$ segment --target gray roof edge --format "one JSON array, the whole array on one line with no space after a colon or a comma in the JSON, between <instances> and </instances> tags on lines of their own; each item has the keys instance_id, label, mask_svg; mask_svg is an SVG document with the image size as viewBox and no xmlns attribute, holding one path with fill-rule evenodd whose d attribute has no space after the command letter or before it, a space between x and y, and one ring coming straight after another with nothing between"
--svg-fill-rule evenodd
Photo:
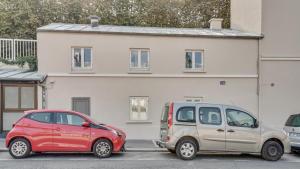
<instances>
[{"instance_id":1,"label":"gray roof edge","mask_svg":"<svg viewBox=\"0 0 300 169\"><path fill-rule=\"evenodd\" d=\"M259 35L209 35L191 34L176 34L158 33L148 33L130 32L114 32L96 31L87 31L69 30L58 30L42 29L38 29L37 32L50 32L55 33L53 32L64 33L75 33L94 34L111 34L128 35L155 36L160 36L179 37L194 37L213 38L220 38L239 39L260 39L264 38L264 36L263 34Z\"/></svg>"},{"instance_id":2,"label":"gray roof edge","mask_svg":"<svg viewBox=\"0 0 300 169\"><path fill-rule=\"evenodd\" d=\"M75 29L58 29L57 31L57 28L65 26L71 26L73 25L74 27L79 26L88 26L88 24L79 24L57 23L52 23L47 25L37 28L37 32L51 32L70 33L74 33L97 34L111 34L130 35L134 35L157 36L162 36L185 37L198 37L219 38L223 38L256 39L260 39L264 37L263 34L259 34L250 32L246 32L239 30L234 29L230 29L212 30L208 28L187 28L165 27L153 27L133 26L111 25L98 25L108 28L120 28L125 29L129 28L140 29L144 30L145 29L155 29L159 30L160 29L161 32L143 32L135 31L137 32L131 31L116 31L108 30L110 31L100 30L85 30L79 29L81 30ZM213 32L211 34L191 33L183 33L165 32L161 31L163 28L165 31L170 30L174 31L175 29L180 30L186 31L187 30L201 30L205 32L209 31ZM239 33L237 34L222 34L218 35L214 34L213 33L218 33L219 30L221 33L225 33L221 31L235 31Z\"/></svg>"}]
</instances>

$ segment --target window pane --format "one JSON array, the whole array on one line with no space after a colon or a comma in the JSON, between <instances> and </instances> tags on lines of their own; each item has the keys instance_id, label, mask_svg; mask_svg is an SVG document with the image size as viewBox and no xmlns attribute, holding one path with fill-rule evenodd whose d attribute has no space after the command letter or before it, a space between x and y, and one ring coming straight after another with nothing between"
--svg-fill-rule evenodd
<instances>
[{"instance_id":1,"label":"window pane","mask_svg":"<svg viewBox=\"0 0 300 169\"><path fill-rule=\"evenodd\" d=\"M81 126L84 121L85 123L85 120L81 117L76 115L65 113L57 113L56 123L59 124L72 125Z\"/></svg>"},{"instance_id":2,"label":"window pane","mask_svg":"<svg viewBox=\"0 0 300 169\"><path fill-rule=\"evenodd\" d=\"M19 108L19 104L18 106L19 100L18 102L19 96L18 87L6 87L4 88L5 90L5 99L4 97L5 101L5 108L8 109L14 109L12 108L16 109Z\"/></svg>"},{"instance_id":3,"label":"window pane","mask_svg":"<svg viewBox=\"0 0 300 169\"><path fill-rule=\"evenodd\" d=\"M222 123L221 118L221 112L219 108L209 107L203 107L199 109L200 115L200 122L203 124L207 124L220 125Z\"/></svg>"},{"instance_id":4,"label":"window pane","mask_svg":"<svg viewBox=\"0 0 300 169\"><path fill-rule=\"evenodd\" d=\"M34 108L35 96L34 87L21 87L21 108L27 109L28 108Z\"/></svg>"},{"instance_id":5,"label":"window pane","mask_svg":"<svg viewBox=\"0 0 300 169\"><path fill-rule=\"evenodd\" d=\"M149 52L147 51L141 51L141 67L146 68L148 67L149 63Z\"/></svg>"},{"instance_id":6,"label":"window pane","mask_svg":"<svg viewBox=\"0 0 300 169\"><path fill-rule=\"evenodd\" d=\"M130 116L130 120L147 120L148 118L147 114L148 108L148 98L142 97L134 97L130 98L130 105L131 109Z\"/></svg>"},{"instance_id":7,"label":"window pane","mask_svg":"<svg viewBox=\"0 0 300 169\"><path fill-rule=\"evenodd\" d=\"M182 122L195 122L195 108L193 107L183 107L182 109L181 107L177 113L176 117L177 121Z\"/></svg>"},{"instance_id":8,"label":"window pane","mask_svg":"<svg viewBox=\"0 0 300 169\"><path fill-rule=\"evenodd\" d=\"M49 117L51 117L51 113L32 113L29 118L36 121L45 123L49 123L51 122L51 118Z\"/></svg>"},{"instance_id":9,"label":"window pane","mask_svg":"<svg viewBox=\"0 0 300 169\"><path fill-rule=\"evenodd\" d=\"M192 52L186 52L186 68L190 69L191 67L192 69Z\"/></svg>"},{"instance_id":10,"label":"window pane","mask_svg":"<svg viewBox=\"0 0 300 169\"><path fill-rule=\"evenodd\" d=\"M138 51L136 50L132 50L131 53L131 67L138 67Z\"/></svg>"},{"instance_id":11,"label":"window pane","mask_svg":"<svg viewBox=\"0 0 300 169\"><path fill-rule=\"evenodd\" d=\"M250 127L254 126L254 118L252 117L248 114L244 112L238 110L228 109L226 110L227 122L229 126L246 127Z\"/></svg>"},{"instance_id":12,"label":"window pane","mask_svg":"<svg viewBox=\"0 0 300 169\"><path fill-rule=\"evenodd\" d=\"M201 68L202 66L202 53L200 52L195 52L195 68Z\"/></svg>"},{"instance_id":13,"label":"window pane","mask_svg":"<svg viewBox=\"0 0 300 169\"><path fill-rule=\"evenodd\" d=\"M92 60L91 56L92 58L91 53L91 48L84 48L84 67L91 67L91 58Z\"/></svg>"},{"instance_id":14,"label":"window pane","mask_svg":"<svg viewBox=\"0 0 300 169\"><path fill-rule=\"evenodd\" d=\"M79 48L74 48L73 51L74 49L73 63L74 65L72 66L77 67L81 67L81 58L82 60L81 55L81 49Z\"/></svg>"}]
</instances>

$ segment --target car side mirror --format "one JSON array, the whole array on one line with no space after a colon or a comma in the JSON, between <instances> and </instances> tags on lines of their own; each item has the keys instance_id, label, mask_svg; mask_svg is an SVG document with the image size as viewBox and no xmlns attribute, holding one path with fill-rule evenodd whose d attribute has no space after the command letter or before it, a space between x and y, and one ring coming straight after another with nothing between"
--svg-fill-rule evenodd
<instances>
[{"instance_id":1,"label":"car side mirror","mask_svg":"<svg viewBox=\"0 0 300 169\"><path fill-rule=\"evenodd\" d=\"M88 122L83 122L82 125L82 127L90 127L90 123Z\"/></svg>"},{"instance_id":2,"label":"car side mirror","mask_svg":"<svg viewBox=\"0 0 300 169\"><path fill-rule=\"evenodd\" d=\"M258 120L254 119L254 126L253 124L252 128L258 128L259 127L259 123Z\"/></svg>"}]
</instances>

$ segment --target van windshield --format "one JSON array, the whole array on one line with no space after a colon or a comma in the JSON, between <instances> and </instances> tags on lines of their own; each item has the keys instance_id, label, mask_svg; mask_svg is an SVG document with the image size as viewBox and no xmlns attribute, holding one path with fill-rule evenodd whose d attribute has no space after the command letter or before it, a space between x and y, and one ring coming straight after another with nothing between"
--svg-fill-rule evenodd
<instances>
[{"instance_id":1,"label":"van windshield","mask_svg":"<svg viewBox=\"0 0 300 169\"><path fill-rule=\"evenodd\" d=\"M163 109L161 120L161 122L167 122L168 118L169 106L169 104L165 104L164 108Z\"/></svg>"},{"instance_id":2,"label":"van windshield","mask_svg":"<svg viewBox=\"0 0 300 169\"><path fill-rule=\"evenodd\" d=\"M300 114L296 115L291 115L288 119L286 123L286 126L295 127L300 127Z\"/></svg>"}]
</instances>

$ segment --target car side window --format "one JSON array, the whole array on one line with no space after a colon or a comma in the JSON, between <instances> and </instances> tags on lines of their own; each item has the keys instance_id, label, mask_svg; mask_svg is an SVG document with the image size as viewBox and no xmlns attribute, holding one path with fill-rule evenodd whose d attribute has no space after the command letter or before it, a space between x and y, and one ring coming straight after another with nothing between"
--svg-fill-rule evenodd
<instances>
[{"instance_id":1,"label":"car side window","mask_svg":"<svg viewBox=\"0 0 300 169\"><path fill-rule=\"evenodd\" d=\"M221 125L222 123L221 110L219 108L215 107L202 107L200 108L199 109L199 117L200 123L204 124L217 125Z\"/></svg>"},{"instance_id":2,"label":"car side window","mask_svg":"<svg viewBox=\"0 0 300 169\"><path fill-rule=\"evenodd\" d=\"M255 119L247 113L239 110L231 109L226 109L226 113L227 123L229 126L242 127L246 127L250 128L254 126L255 124Z\"/></svg>"},{"instance_id":3,"label":"car side window","mask_svg":"<svg viewBox=\"0 0 300 169\"><path fill-rule=\"evenodd\" d=\"M51 113L49 112L39 112L37 113L32 113L28 116L27 116L29 119L43 123L49 123L53 122L51 120Z\"/></svg>"},{"instance_id":4,"label":"car side window","mask_svg":"<svg viewBox=\"0 0 300 169\"><path fill-rule=\"evenodd\" d=\"M60 124L69 125L81 126L84 121L85 123L85 119L77 115L72 114L68 113L56 113L56 124Z\"/></svg>"},{"instance_id":5,"label":"car side window","mask_svg":"<svg viewBox=\"0 0 300 169\"><path fill-rule=\"evenodd\" d=\"M176 120L180 122L195 122L195 107L181 107L177 112L176 116Z\"/></svg>"}]
</instances>

